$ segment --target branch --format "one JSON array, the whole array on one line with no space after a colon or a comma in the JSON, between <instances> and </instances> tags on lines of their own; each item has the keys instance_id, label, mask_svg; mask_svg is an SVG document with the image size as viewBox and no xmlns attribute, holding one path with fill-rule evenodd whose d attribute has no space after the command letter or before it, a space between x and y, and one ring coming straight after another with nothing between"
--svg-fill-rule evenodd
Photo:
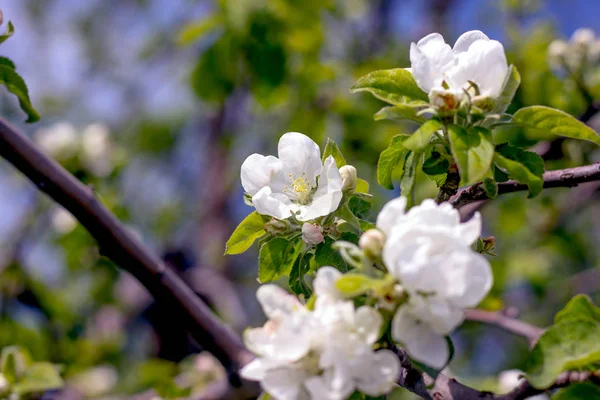
<instances>
[{"instance_id":1,"label":"branch","mask_svg":"<svg viewBox=\"0 0 600 400\"><path fill-rule=\"evenodd\" d=\"M481 322L496 326L506 331L525 338L529 340L530 346L534 344L543 332L543 329L511 317L504 312L497 312L474 309L465 310L465 319L468 320Z\"/></svg>"},{"instance_id":2,"label":"branch","mask_svg":"<svg viewBox=\"0 0 600 400\"><path fill-rule=\"evenodd\" d=\"M91 188L85 186L54 161L37 149L31 141L0 118L0 155L11 163L36 185L41 190L72 213L97 241L101 252L122 268L130 272L144 285L157 301L163 302L173 309L173 318L184 318L191 334L206 350L214 354L232 375L232 383L241 384L236 370L252 359L253 355L245 349L239 336L215 316L208 307L185 282L158 257L148 249L126 229L108 209L97 200Z\"/></svg>"},{"instance_id":3,"label":"branch","mask_svg":"<svg viewBox=\"0 0 600 400\"><path fill-rule=\"evenodd\" d=\"M543 176L544 188L569 187L574 187L581 183L596 181L600 180L600 161L591 165L544 172ZM450 197L450 203L456 208L460 208L466 205L477 201L489 199L481 183L477 183L460 190L456 195ZM527 190L527 185L512 180L506 182L498 183L498 194L508 193Z\"/></svg>"}]
</instances>

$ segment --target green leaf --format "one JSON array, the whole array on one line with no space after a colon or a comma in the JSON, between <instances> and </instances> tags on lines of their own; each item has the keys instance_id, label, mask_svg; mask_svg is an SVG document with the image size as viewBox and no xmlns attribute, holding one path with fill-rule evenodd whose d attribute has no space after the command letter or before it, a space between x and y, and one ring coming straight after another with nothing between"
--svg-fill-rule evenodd
<instances>
[{"instance_id":1,"label":"green leaf","mask_svg":"<svg viewBox=\"0 0 600 400\"><path fill-rule=\"evenodd\" d=\"M416 181L416 177L418 165L420 158L420 154L413 152L407 153L403 169L403 172L400 183L400 187L401 195L407 197L407 208L410 208L414 203L414 198L413 194L414 188Z\"/></svg>"},{"instance_id":2,"label":"green leaf","mask_svg":"<svg viewBox=\"0 0 600 400\"><path fill-rule=\"evenodd\" d=\"M164 399L178 399L186 397L190 395L192 389L191 387L183 388L179 387L172 378L169 381L159 382L153 385L153 388L160 397Z\"/></svg>"},{"instance_id":3,"label":"green leaf","mask_svg":"<svg viewBox=\"0 0 600 400\"><path fill-rule=\"evenodd\" d=\"M503 85L503 89L499 97L496 101L496 103L491 112L501 114L505 113L513 99L520 84L521 80L520 75L515 66L512 64L509 68L509 72L507 76Z\"/></svg>"},{"instance_id":4,"label":"green leaf","mask_svg":"<svg viewBox=\"0 0 600 400\"><path fill-rule=\"evenodd\" d=\"M337 168L341 168L342 166L346 165L346 161L336 143L332 139L328 138L322 157L323 163L330 155L334 157L336 164Z\"/></svg>"},{"instance_id":5,"label":"green leaf","mask_svg":"<svg viewBox=\"0 0 600 400\"><path fill-rule=\"evenodd\" d=\"M360 234L360 224L357 218L353 213L346 203L345 205L341 206L336 213L338 217L346 221L346 224L338 225L338 230L341 232L352 232Z\"/></svg>"},{"instance_id":6,"label":"green leaf","mask_svg":"<svg viewBox=\"0 0 600 400\"><path fill-rule=\"evenodd\" d=\"M283 276L289 276L293 265L301 252L303 243L299 237L291 241L283 238L274 238L268 241L261 246L259 256L258 279L260 283L270 282L278 279Z\"/></svg>"},{"instance_id":7,"label":"green leaf","mask_svg":"<svg viewBox=\"0 0 600 400\"><path fill-rule=\"evenodd\" d=\"M404 143L404 147L411 150L416 151L423 151L430 143L430 138L435 132L443 127L441 123L437 120L431 119L426 122L413 133Z\"/></svg>"},{"instance_id":8,"label":"green leaf","mask_svg":"<svg viewBox=\"0 0 600 400\"><path fill-rule=\"evenodd\" d=\"M316 248L314 260L318 267L326 266L330 266L334 267L342 272L348 272L348 267L339 253L331 248L331 245L336 241L331 238L327 237L324 242L320 243Z\"/></svg>"},{"instance_id":9,"label":"green leaf","mask_svg":"<svg viewBox=\"0 0 600 400\"><path fill-rule=\"evenodd\" d=\"M388 106L384 107L377 112L374 116L374 121L385 120L393 120L397 121L402 120L410 120L419 123L424 123L426 119L418 115L418 111L415 107L407 105L401 104L403 105L392 106Z\"/></svg>"},{"instance_id":10,"label":"green leaf","mask_svg":"<svg viewBox=\"0 0 600 400\"><path fill-rule=\"evenodd\" d=\"M4 84L8 90L18 98L21 109L28 115L27 123L32 123L37 121L41 118L32 105L29 97L29 93L26 84L19 74L9 65L0 64L0 84Z\"/></svg>"},{"instance_id":11,"label":"green leaf","mask_svg":"<svg viewBox=\"0 0 600 400\"><path fill-rule=\"evenodd\" d=\"M179 46L188 46L199 40L204 36L223 24L224 20L220 15L211 15L211 16L189 23L182 28L177 35L176 41Z\"/></svg>"},{"instance_id":12,"label":"green leaf","mask_svg":"<svg viewBox=\"0 0 600 400\"><path fill-rule=\"evenodd\" d=\"M368 182L366 180L359 178L357 178L357 181L354 193L369 193L370 186Z\"/></svg>"},{"instance_id":13,"label":"green leaf","mask_svg":"<svg viewBox=\"0 0 600 400\"><path fill-rule=\"evenodd\" d=\"M243 220L236 228L227 242L225 252L226 255L239 254L244 252L251 247L255 240L265 235L264 225L265 223L263 216L254 211Z\"/></svg>"},{"instance_id":14,"label":"green leaf","mask_svg":"<svg viewBox=\"0 0 600 400\"><path fill-rule=\"evenodd\" d=\"M498 193L498 189L497 184L495 180L491 178L485 178L483 181L483 186L488 198L492 199L496 197Z\"/></svg>"},{"instance_id":15,"label":"green leaf","mask_svg":"<svg viewBox=\"0 0 600 400\"><path fill-rule=\"evenodd\" d=\"M10 384L19 380L26 370L27 368L27 360L25 354L23 354L23 350L17 346L10 346L3 348L0 357L0 364L1 372Z\"/></svg>"},{"instance_id":16,"label":"green leaf","mask_svg":"<svg viewBox=\"0 0 600 400\"><path fill-rule=\"evenodd\" d=\"M20 394L35 393L54 389L58 389L64 386L64 382L60 375L58 368L54 364L47 362L38 362L31 365L25 372L25 373L19 382L13 386L13 391Z\"/></svg>"},{"instance_id":17,"label":"green leaf","mask_svg":"<svg viewBox=\"0 0 600 400\"><path fill-rule=\"evenodd\" d=\"M557 313L554 324L545 331L538 340L528 359L525 370L529 381L534 387L541 389L551 386L562 371L583 370L596 371L600 365L600 319L600 311L586 295L579 295L571 299L564 309Z\"/></svg>"},{"instance_id":18,"label":"green leaf","mask_svg":"<svg viewBox=\"0 0 600 400\"><path fill-rule=\"evenodd\" d=\"M408 150L403 145L404 141L408 139L408 136L399 134L393 137L391 142L387 149L384 150L380 155L377 168L377 180L380 185L387 189L393 189L392 178L392 174L394 170L404 159Z\"/></svg>"},{"instance_id":19,"label":"green leaf","mask_svg":"<svg viewBox=\"0 0 600 400\"><path fill-rule=\"evenodd\" d=\"M583 382L585 383L576 384L572 385L557 392L552 398L552 400L577 400L600 399L600 387L590 382Z\"/></svg>"},{"instance_id":20,"label":"green leaf","mask_svg":"<svg viewBox=\"0 0 600 400\"><path fill-rule=\"evenodd\" d=\"M437 151L432 151L430 156L425 160L423 164L422 169L425 174L433 176L442 174L446 174L450 166L450 163L447 158L443 156Z\"/></svg>"},{"instance_id":21,"label":"green leaf","mask_svg":"<svg viewBox=\"0 0 600 400\"><path fill-rule=\"evenodd\" d=\"M370 278L366 275L355 273L347 273L335 281L335 286L345 297L357 297L379 286L381 281Z\"/></svg>"},{"instance_id":22,"label":"green leaf","mask_svg":"<svg viewBox=\"0 0 600 400\"><path fill-rule=\"evenodd\" d=\"M311 296L312 292L311 288L305 282L304 278L310 268L310 260L313 255L309 253L306 253L297 258L294 264L290 273L289 282L289 286L292 292L299 296L302 295L307 299Z\"/></svg>"},{"instance_id":23,"label":"green leaf","mask_svg":"<svg viewBox=\"0 0 600 400\"><path fill-rule=\"evenodd\" d=\"M518 147L507 144L496 146L496 152L494 156L494 161L497 166L507 171L510 177L520 182L528 185L530 198L537 196L543 188L544 161L538 154L524 150Z\"/></svg>"},{"instance_id":24,"label":"green leaf","mask_svg":"<svg viewBox=\"0 0 600 400\"><path fill-rule=\"evenodd\" d=\"M360 78L351 88L352 93L367 91L371 93L377 98L394 105L404 105L413 100L419 100L424 102L428 102L428 95L418 87L411 72L402 68L396 69L382 70L372 72L367 75Z\"/></svg>"},{"instance_id":25,"label":"green leaf","mask_svg":"<svg viewBox=\"0 0 600 400\"><path fill-rule=\"evenodd\" d=\"M0 65L6 66L14 70L16 69L16 66L13 61L8 58L0 56Z\"/></svg>"},{"instance_id":26,"label":"green leaf","mask_svg":"<svg viewBox=\"0 0 600 400\"><path fill-rule=\"evenodd\" d=\"M457 163L462 181L465 185L477 182L484 178L490 169L494 154L494 147L492 140L491 133L487 130L483 128L475 127L468 130L456 125L451 125L448 129L449 137L453 156Z\"/></svg>"},{"instance_id":27,"label":"green leaf","mask_svg":"<svg viewBox=\"0 0 600 400\"><path fill-rule=\"evenodd\" d=\"M532 106L519 109L513 116L513 122L525 128L532 129L547 133L577 139L590 141L600 146L600 136L592 129L572 116L562 111L548 107L542 106Z\"/></svg>"},{"instance_id":28,"label":"green leaf","mask_svg":"<svg viewBox=\"0 0 600 400\"><path fill-rule=\"evenodd\" d=\"M4 34L0 35L0 43L2 43L12 36L14 33L14 27L11 21L9 21L7 27L7 29Z\"/></svg>"},{"instance_id":29,"label":"green leaf","mask_svg":"<svg viewBox=\"0 0 600 400\"><path fill-rule=\"evenodd\" d=\"M363 219L368 217L372 205L370 199L367 199L362 196L358 196L354 195L349 198L348 202L348 206L353 214L358 218L362 218Z\"/></svg>"}]
</instances>

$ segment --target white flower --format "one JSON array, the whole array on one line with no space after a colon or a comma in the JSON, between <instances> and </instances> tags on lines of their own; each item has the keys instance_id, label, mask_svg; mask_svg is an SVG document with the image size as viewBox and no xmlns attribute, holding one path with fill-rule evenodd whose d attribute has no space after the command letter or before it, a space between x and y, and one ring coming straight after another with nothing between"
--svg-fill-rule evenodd
<instances>
[{"instance_id":1,"label":"white flower","mask_svg":"<svg viewBox=\"0 0 600 400\"><path fill-rule=\"evenodd\" d=\"M104 177L110 174L114 167L111 153L113 149L110 139L110 132L106 126L102 124L96 123L90 125L85 128L82 135L81 146L83 162L87 168L91 170L96 176Z\"/></svg>"},{"instance_id":2,"label":"white flower","mask_svg":"<svg viewBox=\"0 0 600 400\"><path fill-rule=\"evenodd\" d=\"M412 357L433 367L442 368L448 359L449 349L445 337L461 323L464 317L464 309L476 306L490 290L493 279L490 265L486 258L470 248L481 234L481 220L478 212L469 222L461 223L458 211L448 203L438 204L429 199L405 213L406 199L401 197L386 204L377 218L377 226L388 235L383 251L383 259L389 272L397 278L408 295L408 301L397 310L392 322L392 337L402 343Z\"/></svg>"},{"instance_id":3,"label":"white flower","mask_svg":"<svg viewBox=\"0 0 600 400\"><path fill-rule=\"evenodd\" d=\"M52 226L58 233L63 234L67 234L75 229L77 225L77 221L71 213L65 209L61 207L57 207L52 213L51 218Z\"/></svg>"},{"instance_id":4,"label":"white flower","mask_svg":"<svg viewBox=\"0 0 600 400\"><path fill-rule=\"evenodd\" d=\"M519 370L514 369L512 370L507 370L500 373L498 377L499 389L503 394L510 391L517 387L524 379L524 373ZM549 400L548 396L544 394L529 397L527 397L526 400Z\"/></svg>"},{"instance_id":5,"label":"white flower","mask_svg":"<svg viewBox=\"0 0 600 400\"><path fill-rule=\"evenodd\" d=\"M416 82L421 89L429 94L430 102L435 106L449 110L457 108L462 100L466 97L465 90L469 93L472 98L483 101L487 98L496 98L501 94L508 71L508 66L502 43L490 39L483 33L479 31L469 31L459 37L453 48L446 44L443 37L437 33L433 33L423 38L417 43L412 43L410 50L411 70Z\"/></svg>"},{"instance_id":6,"label":"white flower","mask_svg":"<svg viewBox=\"0 0 600 400\"><path fill-rule=\"evenodd\" d=\"M247 330L244 336L246 347L259 356L240 371L243 378L260 381L262 388L277 400L311 399L334 400L346 400L356 389L370 396L382 395L391 389L398 376L400 367L397 357L389 350L374 352L372 347L379 337L379 332L383 322L381 315L372 308L365 306L355 309L352 301L343 301L335 291L334 282L342 274L331 267L323 267L318 272L314 283L317 300L313 311L308 310L296 298L275 285L262 285L257 292L257 297L269 319L263 327Z\"/></svg>"},{"instance_id":7,"label":"white flower","mask_svg":"<svg viewBox=\"0 0 600 400\"><path fill-rule=\"evenodd\" d=\"M299 221L307 221L329 214L337 209L342 197L342 180L334 159L331 155L322 164L319 146L308 137L300 133L292 132L283 135L279 141L278 150L279 157L252 154L243 163L241 169L241 182L246 192L252 195L252 203L259 214L267 215L280 219L288 219L293 213Z\"/></svg>"},{"instance_id":8,"label":"white flower","mask_svg":"<svg viewBox=\"0 0 600 400\"><path fill-rule=\"evenodd\" d=\"M41 148L52 157L63 160L74 156L78 149L79 145L78 137L75 128L70 124L66 122L59 122L48 127L39 129L34 135L34 139Z\"/></svg>"},{"instance_id":9,"label":"white flower","mask_svg":"<svg viewBox=\"0 0 600 400\"><path fill-rule=\"evenodd\" d=\"M320 225L308 223L304 223L302 226L302 238L304 242L310 245L316 245L324 241L323 229Z\"/></svg>"}]
</instances>

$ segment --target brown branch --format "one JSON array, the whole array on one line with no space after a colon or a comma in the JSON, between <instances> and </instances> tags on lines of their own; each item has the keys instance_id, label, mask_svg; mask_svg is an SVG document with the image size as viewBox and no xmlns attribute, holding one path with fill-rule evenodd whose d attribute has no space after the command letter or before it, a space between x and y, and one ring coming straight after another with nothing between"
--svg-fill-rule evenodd
<instances>
[{"instance_id":1,"label":"brown branch","mask_svg":"<svg viewBox=\"0 0 600 400\"><path fill-rule=\"evenodd\" d=\"M239 336L214 315L209 308L180 277L127 230L107 208L98 201L92 189L85 186L54 161L37 149L31 141L0 118L0 155L11 163L36 185L41 190L72 213L97 241L101 252L122 268L130 272L145 286L155 299L168 305L173 311L173 318L183 318L187 323L188 328L193 337L208 351L214 354L232 374L232 382L242 385L236 372L238 368L252 359L252 354L245 349Z\"/></svg>"},{"instance_id":2,"label":"brown branch","mask_svg":"<svg viewBox=\"0 0 600 400\"><path fill-rule=\"evenodd\" d=\"M600 161L591 165L552 171L547 171L543 176L544 188L569 187L574 187L581 183L600 180ZM481 183L477 183L457 191L459 192L451 197L449 201L456 208L460 208L466 205L477 201L489 199ZM498 194L508 193L527 190L527 185L512 180L506 182L498 183Z\"/></svg>"},{"instance_id":3,"label":"brown branch","mask_svg":"<svg viewBox=\"0 0 600 400\"><path fill-rule=\"evenodd\" d=\"M543 332L543 329L519 320L508 315L504 312L497 312L474 309L465 310L465 319L467 320L481 322L496 326L506 331L525 338L529 341L530 345L532 346Z\"/></svg>"}]
</instances>

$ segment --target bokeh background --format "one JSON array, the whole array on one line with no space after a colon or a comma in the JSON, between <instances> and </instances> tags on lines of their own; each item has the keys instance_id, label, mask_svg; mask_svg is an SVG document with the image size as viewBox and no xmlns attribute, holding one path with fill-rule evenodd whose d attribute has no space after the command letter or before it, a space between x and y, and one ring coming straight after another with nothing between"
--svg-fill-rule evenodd
<instances>
[{"instance_id":1,"label":"bokeh background","mask_svg":"<svg viewBox=\"0 0 600 400\"><path fill-rule=\"evenodd\" d=\"M223 257L224 244L234 227L252 210L244 204L238 171L242 162L250 153L275 154L278 137L289 130L303 132L322 144L327 136L338 142L346 158L371 185L377 211L384 202L400 193L379 188L374 177L378 156L395 134L415 128L410 123L374 122L372 116L383 104L367 95L349 93L353 81L372 70L409 66L408 45L431 32L441 32L451 43L465 30L480 29L504 43L510 63L516 64L524 81L510 112L524 105L542 104L560 108L580 118L600 94L599 65L588 70L582 84L547 64L548 45L557 38L568 39L577 28L588 27L600 34L600 2L593 0L230 0L3 0L0 5L5 20L13 21L17 34L0 47L0 54L14 60L28 84L33 103L43 116L39 124L27 125L14 97L0 90L0 112L81 180L92 186L101 200L143 241L181 273L218 314L238 331L264 321L255 301L257 249L240 256ZM180 386L193 387L196 394L224 380L224 372L186 334L132 277L99 255L93 239L70 215L43 196L6 162L0 162L0 347L17 344L29 350L33 358L61 364L70 389L91 397L114 397L142 393L176 375ZM486 234L497 237L497 257L492 258L496 286L481 307L518 311L522 319L544 326L574 293L590 293L597 301L600 297L600 208L597 183L570 189L554 189L529 202L522 193L503 196L482 206ZM490 327L468 322L453 335L457 353L448 372L480 388L497 389L499 372L520 367L528 352L526 341ZM536 147L546 155L548 170L600 161L600 152L591 145L568 140L548 142L546 137L528 137L517 131L506 131L501 138ZM419 198L434 196L436 186L422 175L419 185ZM598 118L587 122L598 129Z\"/></svg>"}]
</instances>

